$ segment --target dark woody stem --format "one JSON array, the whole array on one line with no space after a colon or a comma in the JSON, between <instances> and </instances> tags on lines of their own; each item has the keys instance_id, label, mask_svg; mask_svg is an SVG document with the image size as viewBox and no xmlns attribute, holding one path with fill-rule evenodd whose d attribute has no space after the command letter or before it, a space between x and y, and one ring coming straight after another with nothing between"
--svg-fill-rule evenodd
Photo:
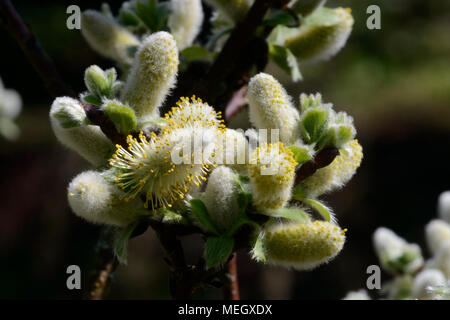
<instances>
[{"instance_id":1,"label":"dark woody stem","mask_svg":"<svg viewBox=\"0 0 450 320\"><path fill-rule=\"evenodd\" d=\"M8 0L0 0L0 23L14 38L32 65L43 81L49 93L55 98L59 96L75 96L75 94L71 88L63 80L59 74L53 62L44 50L35 36L30 29L25 23L10 1Z\"/></svg>"}]
</instances>

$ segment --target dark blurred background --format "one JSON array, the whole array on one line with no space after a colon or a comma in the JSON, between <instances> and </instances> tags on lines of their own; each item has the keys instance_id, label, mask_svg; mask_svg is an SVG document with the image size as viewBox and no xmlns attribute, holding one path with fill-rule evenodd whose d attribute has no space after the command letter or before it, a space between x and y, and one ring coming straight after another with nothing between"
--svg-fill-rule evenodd
<instances>
[{"instance_id":1,"label":"dark blurred background","mask_svg":"<svg viewBox=\"0 0 450 320\"><path fill-rule=\"evenodd\" d=\"M262 266L251 261L246 252L238 252L240 295L245 299L341 299L348 291L365 287L367 266L377 263L370 237L378 226L390 227L409 241L419 243L428 257L424 244L424 225L436 215L436 202L439 192L450 189L450 1L434 0L389 0L383 1L337 0L327 2L329 7L351 7L355 20L354 30L345 48L331 61L301 68L305 80L296 84L285 81L288 90L296 99L301 92L312 93L321 92L326 102L333 102L337 110L345 110L354 117L360 142L364 149L364 159L358 173L345 188L326 197L327 203L334 208L341 225L349 229L347 241L343 251L334 261L311 272L298 272ZM78 173L90 166L77 155L58 145L47 116L52 101L40 80L13 39L0 27L1 50L0 75L6 87L16 89L24 99L23 111L17 121L22 133L16 142L0 141L0 298L17 299L79 299L82 293L66 289L66 266L73 264L80 265L84 278L94 263L94 250L99 228L80 220L71 213L66 201L66 185ZM77 3L83 10L90 8L99 9L102 1L65 1L13 1L14 5L41 41L42 45L55 62L64 79L80 93L83 89L83 71L88 66L95 63L106 69L114 64L94 53L83 39L79 30L66 29L66 6ZM168 299L167 270L161 249L151 230L130 242L128 265L118 267L110 297L120 299ZM377 3L382 9L382 30L366 29L366 7ZM199 253L199 238L182 239L193 256ZM198 298L221 298L220 290L213 289L199 292ZM122 1L109 1L115 13Z\"/></svg>"}]
</instances>

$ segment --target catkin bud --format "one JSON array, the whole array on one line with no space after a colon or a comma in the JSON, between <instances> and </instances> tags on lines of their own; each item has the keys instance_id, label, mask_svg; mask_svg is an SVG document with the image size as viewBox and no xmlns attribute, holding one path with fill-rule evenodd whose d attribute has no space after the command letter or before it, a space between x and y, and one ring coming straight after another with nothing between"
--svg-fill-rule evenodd
<instances>
[{"instance_id":1,"label":"catkin bud","mask_svg":"<svg viewBox=\"0 0 450 320\"><path fill-rule=\"evenodd\" d=\"M220 166L214 169L209 177L205 192L202 198L204 203L207 208L212 221L221 231L228 231L236 221L239 216L238 196L239 196L236 176L230 168L224 166Z\"/></svg>"},{"instance_id":2,"label":"catkin bud","mask_svg":"<svg viewBox=\"0 0 450 320\"><path fill-rule=\"evenodd\" d=\"M277 209L283 207L291 197L291 192L295 176L295 168L297 164L293 157L293 153L280 142L276 144L262 144L257 148L253 152L249 170L252 188L253 202L260 210L268 209Z\"/></svg>"},{"instance_id":3,"label":"catkin bud","mask_svg":"<svg viewBox=\"0 0 450 320\"><path fill-rule=\"evenodd\" d=\"M158 115L158 109L169 92L169 91L175 84L178 67L178 50L174 38L168 32L157 32L145 38L136 54L127 80L124 89L121 100L135 109L138 121L142 122Z\"/></svg>"},{"instance_id":4,"label":"catkin bud","mask_svg":"<svg viewBox=\"0 0 450 320\"><path fill-rule=\"evenodd\" d=\"M448 223L450 223L450 191L445 191L440 194L438 201L438 214L440 218L444 220Z\"/></svg>"},{"instance_id":5,"label":"catkin bud","mask_svg":"<svg viewBox=\"0 0 450 320\"><path fill-rule=\"evenodd\" d=\"M206 0L207 3L224 15L225 18L231 22L237 22L243 19L255 0Z\"/></svg>"},{"instance_id":6,"label":"catkin bud","mask_svg":"<svg viewBox=\"0 0 450 320\"><path fill-rule=\"evenodd\" d=\"M226 129L223 135L222 135L217 143L218 147L215 153L215 158L214 162L218 164L223 164L233 169L238 173L242 175L248 175L249 152L248 143L243 132L231 129Z\"/></svg>"},{"instance_id":7,"label":"catkin bud","mask_svg":"<svg viewBox=\"0 0 450 320\"><path fill-rule=\"evenodd\" d=\"M371 300L371 299L366 290L362 289L361 289L357 291L351 291L347 293L347 295L341 300Z\"/></svg>"},{"instance_id":8,"label":"catkin bud","mask_svg":"<svg viewBox=\"0 0 450 320\"><path fill-rule=\"evenodd\" d=\"M392 273L412 273L418 270L423 264L423 260L420 248L417 244L410 244L398 236L391 230L380 226L375 232L373 236L374 247L381 263L386 270Z\"/></svg>"},{"instance_id":9,"label":"catkin bud","mask_svg":"<svg viewBox=\"0 0 450 320\"><path fill-rule=\"evenodd\" d=\"M299 28L295 31L289 30L284 37L284 44L297 58L301 62L314 62L326 60L338 53L345 44L351 32L354 21L349 9L338 8L334 9L324 8L320 8L311 15L307 17Z\"/></svg>"},{"instance_id":10,"label":"catkin bud","mask_svg":"<svg viewBox=\"0 0 450 320\"><path fill-rule=\"evenodd\" d=\"M50 119L55 135L62 144L75 151L88 161L94 165L99 166L105 163L110 156L114 152L114 147L110 140L106 137L98 126L88 125L83 106L77 100L67 97L58 97L53 103L50 112Z\"/></svg>"},{"instance_id":11,"label":"catkin bud","mask_svg":"<svg viewBox=\"0 0 450 320\"><path fill-rule=\"evenodd\" d=\"M318 170L311 176L302 181L297 188L299 195L306 197L317 197L325 193L339 188L346 184L353 176L360 165L363 156L362 149L357 140L352 140L345 148L340 150L340 154L335 158L331 164Z\"/></svg>"},{"instance_id":12,"label":"catkin bud","mask_svg":"<svg viewBox=\"0 0 450 320\"><path fill-rule=\"evenodd\" d=\"M200 31L203 21L204 16L202 7L201 0L171 0L171 9L172 11L168 21L168 25L177 43L179 49L181 50L191 45Z\"/></svg>"},{"instance_id":13,"label":"catkin bud","mask_svg":"<svg viewBox=\"0 0 450 320\"><path fill-rule=\"evenodd\" d=\"M95 223L124 226L130 223L140 215L148 214L148 211L142 209L142 202L138 201L125 202L119 198L124 196L121 191L106 181L99 172L93 171L86 171L75 177L69 185L68 190L68 198L69 204L76 215L90 222Z\"/></svg>"},{"instance_id":14,"label":"catkin bud","mask_svg":"<svg viewBox=\"0 0 450 320\"><path fill-rule=\"evenodd\" d=\"M436 254L439 250L441 246L446 240L450 240L450 225L442 220L435 219L428 223L425 228L426 240L431 253Z\"/></svg>"},{"instance_id":15,"label":"catkin bud","mask_svg":"<svg viewBox=\"0 0 450 320\"><path fill-rule=\"evenodd\" d=\"M450 279L450 240L446 240L440 247L434 258L431 261L430 266L437 269L440 269L444 274L447 279Z\"/></svg>"},{"instance_id":16,"label":"catkin bud","mask_svg":"<svg viewBox=\"0 0 450 320\"><path fill-rule=\"evenodd\" d=\"M113 18L107 16L97 11L91 10L87 10L82 13L81 26L81 30L84 37L89 44L95 51L104 56L124 64L128 64L132 62L132 58L128 52L128 48L131 47L138 46L139 42L138 38L115 22Z\"/></svg>"},{"instance_id":17,"label":"catkin bud","mask_svg":"<svg viewBox=\"0 0 450 320\"><path fill-rule=\"evenodd\" d=\"M329 261L339 253L343 247L345 240L345 234L346 230L342 230L336 225L323 221L316 221L309 223L298 223L280 224L269 226L262 237L262 245L267 262L271 264L287 267L291 267L298 270L309 270Z\"/></svg>"},{"instance_id":18,"label":"catkin bud","mask_svg":"<svg viewBox=\"0 0 450 320\"><path fill-rule=\"evenodd\" d=\"M270 75L263 73L259 73L250 80L248 90L247 97L249 101L249 115L251 123L258 129L268 129L269 143L271 135L270 129L275 129L279 130L279 137L281 142L286 143L293 143L296 139L295 130L299 117L298 111L293 107L291 99L282 86L275 78Z\"/></svg>"},{"instance_id":19,"label":"catkin bud","mask_svg":"<svg viewBox=\"0 0 450 320\"><path fill-rule=\"evenodd\" d=\"M444 275L440 270L434 269L427 269L418 273L415 278L413 284L412 292L413 298L431 300L435 298L435 294L427 291L427 288L434 286L438 286L445 285L446 279Z\"/></svg>"},{"instance_id":20,"label":"catkin bud","mask_svg":"<svg viewBox=\"0 0 450 320\"><path fill-rule=\"evenodd\" d=\"M22 101L21 97L15 90L9 89L4 88L0 78L0 118L5 118L12 119L16 118L19 114L21 110L22 106Z\"/></svg>"}]
</instances>

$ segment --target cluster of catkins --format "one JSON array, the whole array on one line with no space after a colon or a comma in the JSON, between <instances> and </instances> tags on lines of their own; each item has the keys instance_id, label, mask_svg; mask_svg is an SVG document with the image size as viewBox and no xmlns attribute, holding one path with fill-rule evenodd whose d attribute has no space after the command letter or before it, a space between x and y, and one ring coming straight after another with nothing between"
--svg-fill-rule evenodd
<instances>
[{"instance_id":1,"label":"cluster of catkins","mask_svg":"<svg viewBox=\"0 0 450 320\"><path fill-rule=\"evenodd\" d=\"M107 4L103 5L103 11L88 10L83 13L81 29L83 35L91 47L100 54L118 62L123 70L127 69L133 61L133 57L146 35L159 31L169 31L175 39L183 57L185 52L192 46L201 29L204 17L201 0L171 0L167 2L159 2L155 0L135 0L124 2L121 7L117 16L113 16ZM280 18L278 10L269 14L264 22L268 25L277 25L268 36L262 35L266 40L269 48L269 57L271 62L290 74L294 82L302 78L299 67L302 64L326 60L335 55L345 44L351 32L354 21L349 9L322 7L327 0L292 0L288 6L292 13L300 23L296 26L284 25L274 21ZM253 4L255 0L204 0L213 9L212 24L212 37L206 46L207 50L220 51L234 27L243 19ZM199 50L204 58L211 58L213 54L205 55L205 50Z\"/></svg>"},{"instance_id":2,"label":"cluster of catkins","mask_svg":"<svg viewBox=\"0 0 450 320\"><path fill-rule=\"evenodd\" d=\"M90 11L83 13L83 35L96 50L126 66L123 81L118 81L115 69L103 70L97 66L90 66L85 73L86 91L78 98L58 97L51 106L50 117L55 134L60 142L78 153L96 168L82 173L73 179L68 188L68 201L74 213L90 222L125 227L141 219L156 219L164 223L175 223L200 226L209 236L206 246L206 257L209 267L226 260L234 247L233 236L245 223L253 226L254 234L249 235L252 255L258 261L301 269L310 269L330 260L340 252L345 241L345 231L338 226L331 210L317 199L321 195L341 187L351 179L362 160L362 149L357 140L352 118L345 113L334 111L332 104L322 102L321 95L301 95L298 108L279 82L269 74L260 73L251 78L248 88L249 114L253 128L246 131L226 128L219 112L198 97L181 98L167 114L160 115L159 109L175 84L180 60L180 49L192 42L199 28L198 24L186 15L188 5L202 9L199 1L172 1L169 19L172 34L160 31L137 38L111 16ZM86 109L103 112L126 139L123 144L113 144L100 128L91 122ZM322 167L301 181L296 181L296 172L304 165L314 163L316 155L331 149L338 153L330 165ZM121 18L139 17L139 2L130 1L123 5ZM314 219L311 212L318 212L324 219ZM191 35L181 35L179 23L187 25L182 31ZM138 45L131 58L129 52L133 45ZM263 214L267 219L252 219ZM227 249L213 250L219 246ZM197 12L197 20L203 16Z\"/></svg>"},{"instance_id":3,"label":"cluster of catkins","mask_svg":"<svg viewBox=\"0 0 450 320\"><path fill-rule=\"evenodd\" d=\"M0 135L9 140L15 140L19 135L20 131L16 124L14 123L14 119L18 116L21 110L22 106L22 100L19 94L15 90L11 89L4 88L2 80L0 78Z\"/></svg>"},{"instance_id":4,"label":"cluster of catkins","mask_svg":"<svg viewBox=\"0 0 450 320\"><path fill-rule=\"evenodd\" d=\"M438 201L438 218L431 221L425 226L425 236L429 252L432 256L425 262L420 247L416 244L409 243L389 229L382 227L377 229L373 236L373 240L376 252L383 269L394 276L394 279L382 287L382 293L386 294L388 299L418 299L433 300L450 299L450 190L441 194ZM348 293L346 299L359 300L370 299L365 289Z\"/></svg>"}]
</instances>

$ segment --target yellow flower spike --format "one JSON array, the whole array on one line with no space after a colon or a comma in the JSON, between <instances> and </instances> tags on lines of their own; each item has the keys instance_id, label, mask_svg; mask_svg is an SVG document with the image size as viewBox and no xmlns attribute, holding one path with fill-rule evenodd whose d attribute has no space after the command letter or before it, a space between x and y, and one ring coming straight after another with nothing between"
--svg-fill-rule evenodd
<instances>
[{"instance_id":1,"label":"yellow flower spike","mask_svg":"<svg viewBox=\"0 0 450 320\"><path fill-rule=\"evenodd\" d=\"M262 245L267 263L292 268L299 270L309 270L328 262L336 256L342 249L345 241L345 237L342 233L340 228L331 223L323 221L317 221L313 223L292 223L271 225L263 233L261 237Z\"/></svg>"},{"instance_id":2,"label":"yellow flower spike","mask_svg":"<svg viewBox=\"0 0 450 320\"><path fill-rule=\"evenodd\" d=\"M283 39L279 39L278 42L290 49L300 62L313 62L326 60L333 56L340 51L345 44L351 32L354 21L350 12L342 8L331 9L322 7L316 10L314 13L307 17L299 28L292 30L286 31L286 35L282 36Z\"/></svg>"},{"instance_id":3,"label":"yellow flower spike","mask_svg":"<svg viewBox=\"0 0 450 320\"><path fill-rule=\"evenodd\" d=\"M294 159L291 151L280 142L274 145L270 144L264 144L254 150L252 156L250 163L249 173L253 191L253 201L255 205L261 209L275 209L283 207L291 197L291 192L295 176L295 168L297 164ZM268 165L269 163L270 167L262 167Z\"/></svg>"},{"instance_id":4,"label":"yellow flower spike","mask_svg":"<svg viewBox=\"0 0 450 320\"><path fill-rule=\"evenodd\" d=\"M292 104L291 98L279 82L272 76L264 73L260 73L252 78L249 83L247 97L249 101L249 115L251 123L258 129L268 129L267 137L269 142L271 141L271 129L278 129L279 137L280 141L284 143L294 143L297 137L295 133L296 125L299 119L299 114Z\"/></svg>"},{"instance_id":5,"label":"yellow flower spike","mask_svg":"<svg viewBox=\"0 0 450 320\"><path fill-rule=\"evenodd\" d=\"M174 38L168 32L157 32L144 39L136 54L120 100L131 106L136 112L138 119L141 123L158 115L158 109L163 102L170 90L175 84L179 61L178 58L178 50Z\"/></svg>"},{"instance_id":6,"label":"yellow flower spike","mask_svg":"<svg viewBox=\"0 0 450 320\"><path fill-rule=\"evenodd\" d=\"M356 139L347 144L344 149L340 151L340 155L337 156L331 164L318 170L311 176L301 182L298 187L299 193L306 197L316 197L341 187L347 183L353 176L360 165L363 155L362 148Z\"/></svg>"}]
</instances>

